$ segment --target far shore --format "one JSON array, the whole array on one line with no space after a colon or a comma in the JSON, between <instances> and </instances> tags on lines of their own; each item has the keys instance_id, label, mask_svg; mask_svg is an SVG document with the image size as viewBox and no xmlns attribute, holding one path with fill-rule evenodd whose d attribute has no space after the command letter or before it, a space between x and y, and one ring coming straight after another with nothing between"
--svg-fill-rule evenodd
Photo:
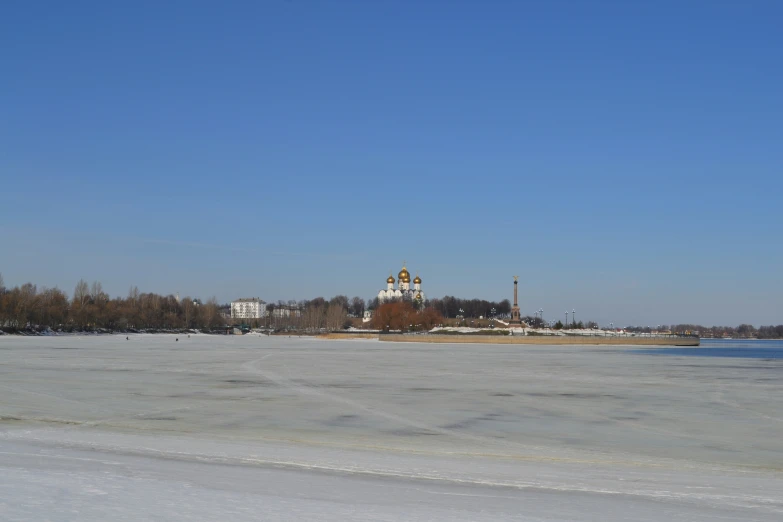
<instances>
[{"instance_id":1,"label":"far shore","mask_svg":"<svg viewBox=\"0 0 783 522\"><path fill-rule=\"evenodd\" d=\"M485 335L478 332L473 333L461 332L407 334L394 332L384 333L373 331L352 330L341 332L314 332L282 331L276 332L252 331L244 335L315 337L328 340L365 339L377 339L384 342L486 344L564 345L605 345L664 346L700 346L700 337L688 337L664 336L660 337L628 336L550 335L520 333L513 335ZM75 332L32 331L0 332L0 337L45 337L112 336L177 335L181 336L198 335L207 335L224 336L224 333L189 330L176 331L168 330L124 332L119 331Z\"/></svg>"},{"instance_id":2,"label":"far shore","mask_svg":"<svg viewBox=\"0 0 783 522\"><path fill-rule=\"evenodd\" d=\"M421 334L417 335L403 334L376 334L332 333L319 336L325 339L360 339L376 338L384 342L434 343L513 344L538 345L623 345L646 346L700 346L700 339L696 337L631 337L573 336L503 335L447 334Z\"/></svg>"}]
</instances>

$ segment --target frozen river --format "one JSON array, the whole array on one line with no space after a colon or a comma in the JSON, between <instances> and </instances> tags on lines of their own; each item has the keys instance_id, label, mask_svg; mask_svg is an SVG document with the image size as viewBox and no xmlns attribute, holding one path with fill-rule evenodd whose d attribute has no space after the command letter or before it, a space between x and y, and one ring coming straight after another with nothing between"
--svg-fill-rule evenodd
<instances>
[{"instance_id":1,"label":"frozen river","mask_svg":"<svg viewBox=\"0 0 783 522\"><path fill-rule=\"evenodd\" d=\"M628 520L782 520L783 514L783 360L646 355L618 347L409 344L251 336L141 335L131 336L0 337L0 520Z\"/></svg>"}]
</instances>

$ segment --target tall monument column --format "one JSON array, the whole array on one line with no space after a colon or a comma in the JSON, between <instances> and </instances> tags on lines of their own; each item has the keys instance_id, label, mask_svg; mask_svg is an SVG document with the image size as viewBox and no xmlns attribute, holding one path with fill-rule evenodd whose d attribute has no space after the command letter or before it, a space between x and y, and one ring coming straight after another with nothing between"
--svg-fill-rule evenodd
<instances>
[{"instance_id":1,"label":"tall monument column","mask_svg":"<svg viewBox=\"0 0 783 522\"><path fill-rule=\"evenodd\" d=\"M518 305L518 276L514 276L514 303L511 312L511 319L509 323L511 325L518 326L522 324L520 316L520 309Z\"/></svg>"}]
</instances>

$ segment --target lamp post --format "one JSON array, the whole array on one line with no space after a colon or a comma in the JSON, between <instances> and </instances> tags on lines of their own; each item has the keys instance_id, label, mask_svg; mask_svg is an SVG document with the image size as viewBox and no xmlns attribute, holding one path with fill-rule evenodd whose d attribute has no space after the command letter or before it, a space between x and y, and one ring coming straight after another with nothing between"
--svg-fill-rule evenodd
<instances>
[{"instance_id":1,"label":"lamp post","mask_svg":"<svg viewBox=\"0 0 783 522\"><path fill-rule=\"evenodd\" d=\"M572 324L574 328L576 327L575 318L575 310L572 310Z\"/></svg>"},{"instance_id":2,"label":"lamp post","mask_svg":"<svg viewBox=\"0 0 783 522\"><path fill-rule=\"evenodd\" d=\"M567 327L568 323L568 318L567 320L569 312L566 309L565 314L565 327Z\"/></svg>"},{"instance_id":3,"label":"lamp post","mask_svg":"<svg viewBox=\"0 0 783 522\"><path fill-rule=\"evenodd\" d=\"M539 309L538 311L542 326L545 327L545 324L543 320L543 309Z\"/></svg>"}]
</instances>

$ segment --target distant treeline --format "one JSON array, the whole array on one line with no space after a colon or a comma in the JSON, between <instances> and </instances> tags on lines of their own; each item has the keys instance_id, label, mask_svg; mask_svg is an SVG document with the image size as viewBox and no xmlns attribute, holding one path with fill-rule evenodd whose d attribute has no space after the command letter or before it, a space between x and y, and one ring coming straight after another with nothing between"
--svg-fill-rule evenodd
<instances>
[{"instance_id":1,"label":"distant treeline","mask_svg":"<svg viewBox=\"0 0 783 522\"><path fill-rule=\"evenodd\" d=\"M476 318L481 317L510 317L512 303L507 299L497 302L478 299L463 299L451 296L446 296L441 299L438 298L430 299L425 305L433 308L445 317L456 317L459 315L466 317Z\"/></svg>"},{"instance_id":2,"label":"distant treeline","mask_svg":"<svg viewBox=\"0 0 783 522\"><path fill-rule=\"evenodd\" d=\"M71 297L58 288L39 288L31 283L12 288L5 288L0 274L0 329L11 332L49 328L56 331L125 331L183 329L213 330L232 323L245 322L254 327L265 326L280 328L315 330L327 329L334 330L347 326L348 311L363 313L364 302L356 297L351 303L346 296L338 296L329 301L321 298L296 303L296 310L287 316L274 317L271 312L280 305L268 305L269 317L244 321L233 321L221 314L221 307L214 297L205 302L189 297L178 299L174 296L139 292L138 287L131 287L126 297L111 298L103 290L100 282L89 284L82 279L78 282Z\"/></svg>"},{"instance_id":3,"label":"distant treeline","mask_svg":"<svg viewBox=\"0 0 783 522\"><path fill-rule=\"evenodd\" d=\"M339 330L350 326L349 314L361 318L365 308L365 301L358 297L351 299L343 295L339 295L327 300L321 296L310 300L284 302L280 300L277 305L271 303L266 305L267 316L263 318L250 320L248 322L251 326L278 329L315 332L324 330L333 331Z\"/></svg>"},{"instance_id":4,"label":"distant treeline","mask_svg":"<svg viewBox=\"0 0 783 522\"><path fill-rule=\"evenodd\" d=\"M12 288L6 288L0 273L0 329L8 331L48 328L65 331L80 331L103 330L116 331L166 329L194 329L209 330L241 321L232 321L220 313L226 311L227 305L220 306L213 297L205 302L189 297L178 299L174 296L139 292L138 287L131 287L126 297L111 298L103 290L100 282L89 284L82 279L78 282L71 297L58 288L39 288L31 283ZM311 300L280 302L266 305L268 317L244 321L251 326L303 330L337 330L350 325L349 316L361 317L366 308L378 310L377 298L366 303L362 298L339 295L327 300L320 296ZM421 311L430 308L446 318L510 317L511 303L506 299L499 302L446 296L427 300L417 309ZM699 333L702 337L721 337L775 339L783 339L783 325L754 327L745 323L736 327L721 326L709 327L690 324L662 325L656 328L644 327L627 327L627 331L638 332L663 331ZM528 324L537 326L542 323L541 317L527 317L522 319ZM564 327L597 327L592 321L583 325L581 322ZM564 326L558 321L556 328Z\"/></svg>"},{"instance_id":5,"label":"distant treeline","mask_svg":"<svg viewBox=\"0 0 783 522\"><path fill-rule=\"evenodd\" d=\"M511 302L507 299L498 302L478 299L464 299L451 296L446 296L442 298L427 299L422 304L422 308L433 308L441 315L446 318L454 318L459 316L469 318L490 317L494 316L500 318L509 317L511 312ZM377 296L369 302L368 308L372 310L376 310L380 307Z\"/></svg>"},{"instance_id":6,"label":"distant treeline","mask_svg":"<svg viewBox=\"0 0 783 522\"><path fill-rule=\"evenodd\" d=\"M0 278L0 327L7 331L13 331L48 328L63 331L93 331L98 330L121 331L155 329L211 329L225 324L220 316L217 301L213 298L204 303L188 297L178 300L172 295L164 296L152 293L140 293L137 287L132 287L125 298L111 298L103 291L101 283L95 282L90 285L82 279L78 282L71 298L59 288L41 288L29 282L16 288L5 288Z\"/></svg>"},{"instance_id":7,"label":"distant treeline","mask_svg":"<svg viewBox=\"0 0 783 522\"><path fill-rule=\"evenodd\" d=\"M141 292L133 285L126 296L111 298L97 281L90 284L83 279L78 282L71 296L58 288L40 288L31 282L12 288L5 288L0 274L0 328L7 331L38 330L49 328L56 331L120 331L174 329L193 329L210 330L232 324L245 323L252 327L314 331L343 329L351 324L349 317L360 318L366 309L378 310L377 298L367 303L362 298L339 295L327 300L322 297L299 301L280 301L266 305L266 317L255 319L231 320L229 304L220 305L214 297L205 302L188 296L179 299L175 296ZM419 306L418 311L429 309L437 313L434 317L509 317L511 309L510 301L504 300L499 302L447 296L429 300Z\"/></svg>"},{"instance_id":8,"label":"distant treeline","mask_svg":"<svg viewBox=\"0 0 783 522\"><path fill-rule=\"evenodd\" d=\"M746 324L742 324L736 327L726 326L718 326L706 327L701 325L691 324L680 324L676 325L661 325L657 329L662 331L670 331L680 333L688 332L697 334L704 338L721 338L725 337L740 338L773 339L783 339L783 325L777 325L761 326L757 328L752 325ZM627 327L626 331L647 333L656 330L656 328L636 326L638 327Z\"/></svg>"}]
</instances>

